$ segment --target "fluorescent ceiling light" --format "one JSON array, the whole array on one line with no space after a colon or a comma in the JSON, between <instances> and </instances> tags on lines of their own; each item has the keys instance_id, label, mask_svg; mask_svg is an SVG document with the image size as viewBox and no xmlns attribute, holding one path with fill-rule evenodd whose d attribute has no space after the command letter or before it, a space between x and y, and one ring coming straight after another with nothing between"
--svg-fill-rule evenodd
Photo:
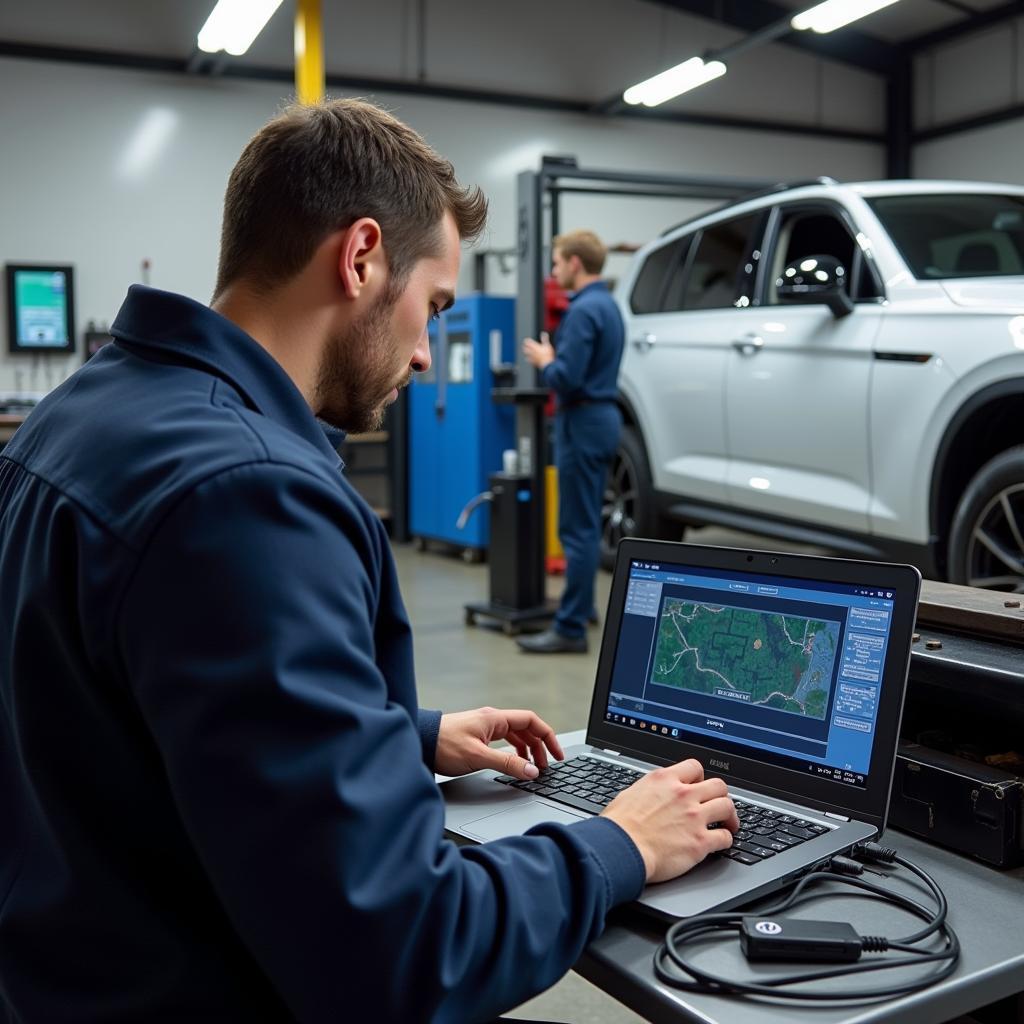
<instances>
[{"instance_id":1,"label":"fluorescent ceiling light","mask_svg":"<svg viewBox=\"0 0 1024 1024\"><path fill-rule=\"evenodd\" d=\"M791 27L796 30L812 30L818 33L828 33L893 4L897 0L826 0L816 6L798 14L791 19Z\"/></svg>"},{"instance_id":2,"label":"fluorescent ceiling light","mask_svg":"<svg viewBox=\"0 0 1024 1024\"><path fill-rule=\"evenodd\" d=\"M281 4L282 0L219 0L198 35L198 46L203 51L213 53L223 50L235 56L244 54L262 29Z\"/></svg>"},{"instance_id":3,"label":"fluorescent ceiling light","mask_svg":"<svg viewBox=\"0 0 1024 1024\"><path fill-rule=\"evenodd\" d=\"M718 60L705 61L700 57L694 57L626 90L623 95L624 101L632 105L642 104L649 107L654 107L685 92L711 81L725 74L727 69L725 64Z\"/></svg>"}]
</instances>

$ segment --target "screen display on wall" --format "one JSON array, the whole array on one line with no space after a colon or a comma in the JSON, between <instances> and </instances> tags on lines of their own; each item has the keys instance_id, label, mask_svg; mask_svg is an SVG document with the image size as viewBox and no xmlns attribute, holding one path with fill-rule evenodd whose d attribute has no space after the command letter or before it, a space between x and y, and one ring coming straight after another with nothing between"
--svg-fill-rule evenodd
<instances>
[{"instance_id":1,"label":"screen display on wall","mask_svg":"<svg viewBox=\"0 0 1024 1024\"><path fill-rule=\"evenodd\" d=\"M9 350L13 353L69 352L74 350L73 268L66 265L19 265L7 264L6 269Z\"/></svg>"}]
</instances>

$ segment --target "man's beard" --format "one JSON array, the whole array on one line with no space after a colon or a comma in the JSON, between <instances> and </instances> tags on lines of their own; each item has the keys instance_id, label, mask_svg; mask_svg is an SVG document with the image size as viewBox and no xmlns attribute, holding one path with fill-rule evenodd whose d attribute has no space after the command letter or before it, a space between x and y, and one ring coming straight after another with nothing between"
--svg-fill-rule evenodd
<instances>
[{"instance_id":1,"label":"man's beard","mask_svg":"<svg viewBox=\"0 0 1024 1024\"><path fill-rule=\"evenodd\" d=\"M390 323L395 297L386 292L363 317L329 340L318 370L315 396L317 416L331 425L351 433L361 433L379 429L383 421L387 405L386 400L393 388L406 386L413 376L410 369L399 379L391 337Z\"/></svg>"}]
</instances>

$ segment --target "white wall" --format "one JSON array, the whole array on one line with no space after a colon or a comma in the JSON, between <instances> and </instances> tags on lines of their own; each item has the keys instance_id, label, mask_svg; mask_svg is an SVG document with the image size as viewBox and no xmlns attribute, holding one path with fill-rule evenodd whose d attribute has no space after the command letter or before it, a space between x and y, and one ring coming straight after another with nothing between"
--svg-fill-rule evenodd
<instances>
[{"instance_id":1,"label":"white wall","mask_svg":"<svg viewBox=\"0 0 1024 1024\"><path fill-rule=\"evenodd\" d=\"M1024 103L1024 18L1010 18L989 28L945 43L916 57L914 65L914 126L918 131L938 128ZM998 181L1024 185L1024 119L1016 119L919 143L913 150L914 177Z\"/></svg>"},{"instance_id":2,"label":"white wall","mask_svg":"<svg viewBox=\"0 0 1024 1024\"><path fill-rule=\"evenodd\" d=\"M915 177L993 181L1024 185L1024 118L959 133L920 144L915 147L913 160Z\"/></svg>"},{"instance_id":3,"label":"white wall","mask_svg":"<svg viewBox=\"0 0 1024 1024\"><path fill-rule=\"evenodd\" d=\"M954 39L917 56L914 62L914 87L915 95L914 128L920 130L941 127L953 122L1024 103L1024 74L1021 69L1024 58L1024 18L1009 18L989 28Z\"/></svg>"},{"instance_id":4,"label":"white wall","mask_svg":"<svg viewBox=\"0 0 1024 1024\"><path fill-rule=\"evenodd\" d=\"M152 260L150 283L207 301L214 282L223 190L230 170L247 139L288 99L276 84L0 59L0 262L71 262L76 268L77 325L80 333L88 319L111 321L130 283L141 280L141 260ZM462 180L479 184L491 199L491 220L484 246L512 246L514 236L515 174L536 166L541 153L573 154L587 167L788 179L827 174L846 180L878 177L885 167L882 148L873 144L567 115L396 95L377 97L454 162ZM563 227L591 226L611 242L641 242L700 208L699 204L645 199L574 199L566 200ZM78 363L0 354L0 389L48 390ZM514 279L494 277L492 290L512 292ZM470 286L470 264L466 260L461 286Z\"/></svg>"}]
</instances>

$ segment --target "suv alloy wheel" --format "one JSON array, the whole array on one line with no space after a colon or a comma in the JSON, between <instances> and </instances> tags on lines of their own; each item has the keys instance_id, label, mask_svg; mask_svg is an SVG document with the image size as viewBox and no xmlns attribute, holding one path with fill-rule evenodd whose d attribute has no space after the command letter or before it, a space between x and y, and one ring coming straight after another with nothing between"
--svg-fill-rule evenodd
<instances>
[{"instance_id":1,"label":"suv alloy wheel","mask_svg":"<svg viewBox=\"0 0 1024 1024\"><path fill-rule=\"evenodd\" d=\"M952 582L1018 593L1024 592L1024 463L1024 445L1005 451L988 462L970 482L956 510L951 531L949 551L949 574Z\"/></svg>"}]
</instances>

